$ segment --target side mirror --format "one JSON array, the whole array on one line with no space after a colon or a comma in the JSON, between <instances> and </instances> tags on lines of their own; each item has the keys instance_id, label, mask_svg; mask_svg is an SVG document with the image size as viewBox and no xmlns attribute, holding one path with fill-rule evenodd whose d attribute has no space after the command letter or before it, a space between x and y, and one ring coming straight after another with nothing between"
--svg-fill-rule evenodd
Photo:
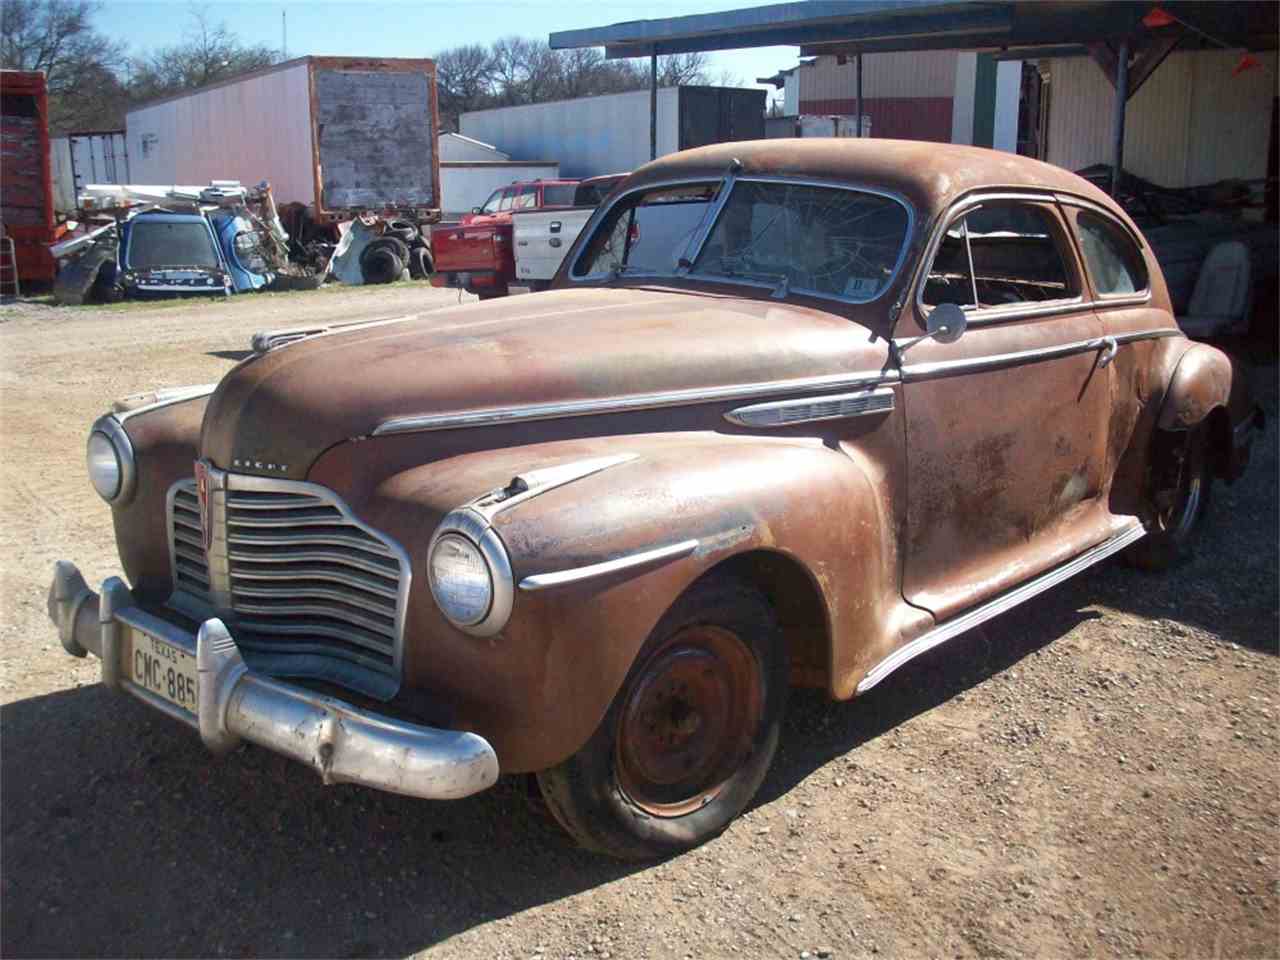
<instances>
[{"instance_id":1,"label":"side mirror","mask_svg":"<svg viewBox=\"0 0 1280 960\"><path fill-rule=\"evenodd\" d=\"M471 209L471 213L477 215L482 213L482 209L480 206L476 206Z\"/></svg>"},{"instance_id":2,"label":"side mirror","mask_svg":"<svg viewBox=\"0 0 1280 960\"><path fill-rule=\"evenodd\" d=\"M967 316L959 304L945 303L934 308L927 317L926 323L927 335L940 343L949 344L956 342L967 329Z\"/></svg>"},{"instance_id":3,"label":"side mirror","mask_svg":"<svg viewBox=\"0 0 1280 960\"><path fill-rule=\"evenodd\" d=\"M967 328L967 316L961 306L951 303L944 303L933 308L926 318L926 334L909 339L894 341L895 353L900 356L917 343L930 339L934 339L943 344L950 344L958 341Z\"/></svg>"}]
</instances>

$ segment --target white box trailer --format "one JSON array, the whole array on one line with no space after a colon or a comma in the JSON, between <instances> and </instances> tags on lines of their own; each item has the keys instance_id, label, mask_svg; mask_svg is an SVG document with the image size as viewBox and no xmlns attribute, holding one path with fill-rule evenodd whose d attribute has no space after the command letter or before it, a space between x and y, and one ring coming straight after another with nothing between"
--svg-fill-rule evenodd
<instances>
[{"instance_id":1,"label":"white box trailer","mask_svg":"<svg viewBox=\"0 0 1280 960\"><path fill-rule=\"evenodd\" d=\"M76 210L78 194L91 184L126 184L132 182L124 130L71 133L64 137L52 138L50 142L55 212L66 215Z\"/></svg>"},{"instance_id":2,"label":"white box trailer","mask_svg":"<svg viewBox=\"0 0 1280 960\"><path fill-rule=\"evenodd\" d=\"M461 134L493 145L516 160L552 157L559 160L562 177L583 178L631 171L650 160L650 91L639 90L616 94L468 112L460 115ZM714 143L764 138L764 117L767 93L763 90L704 86L661 87L657 93L657 156Z\"/></svg>"},{"instance_id":3,"label":"white box trailer","mask_svg":"<svg viewBox=\"0 0 1280 960\"><path fill-rule=\"evenodd\" d=\"M144 183L206 183L215 180L236 180L250 185L269 180L277 204L302 203L312 208L317 222L344 219L362 211L416 213L420 220L437 216L440 206L435 65L430 59L306 57L278 64L190 92L158 100L127 112L127 145L133 181Z\"/></svg>"}]
</instances>

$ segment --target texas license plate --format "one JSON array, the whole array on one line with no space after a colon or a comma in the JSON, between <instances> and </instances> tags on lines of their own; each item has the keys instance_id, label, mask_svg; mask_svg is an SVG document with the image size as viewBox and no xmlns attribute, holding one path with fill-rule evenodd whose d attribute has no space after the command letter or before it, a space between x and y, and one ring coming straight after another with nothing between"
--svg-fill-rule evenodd
<instances>
[{"instance_id":1,"label":"texas license plate","mask_svg":"<svg viewBox=\"0 0 1280 960\"><path fill-rule=\"evenodd\" d=\"M128 654L130 677L135 684L193 714L197 714L197 673L195 657L184 649L130 627L127 633L130 640Z\"/></svg>"}]
</instances>

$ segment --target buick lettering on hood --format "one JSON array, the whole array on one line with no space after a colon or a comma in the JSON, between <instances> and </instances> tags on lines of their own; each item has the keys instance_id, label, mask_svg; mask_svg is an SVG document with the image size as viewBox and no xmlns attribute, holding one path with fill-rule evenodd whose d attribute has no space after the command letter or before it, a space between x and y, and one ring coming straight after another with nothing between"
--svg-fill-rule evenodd
<instances>
[{"instance_id":1,"label":"buick lettering on hood","mask_svg":"<svg viewBox=\"0 0 1280 960\"><path fill-rule=\"evenodd\" d=\"M215 754L247 741L310 765L322 778L425 798L461 798L489 788L501 774L532 774L552 813L581 845L623 858L662 857L722 832L752 799L774 755L789 686L816 686L840 701L862 695L913 659L1116 553L1150 569L1168 566L1192 548L1212 483L1240 475L1259 416L1235 361L1179 332L1160 270L1138 228L1109 198L1069 172L1024 158L975 148L885 140L791 140L719 145L670 155L628 176L590 218L548 292L421 314L264 334L220 383L123 402L90 428L89 480L111 509L123 574L91 590L71 562L57 563L48 606L68 654L101 658L103 682L190 726Z\"/></svg>"}]
</instances>

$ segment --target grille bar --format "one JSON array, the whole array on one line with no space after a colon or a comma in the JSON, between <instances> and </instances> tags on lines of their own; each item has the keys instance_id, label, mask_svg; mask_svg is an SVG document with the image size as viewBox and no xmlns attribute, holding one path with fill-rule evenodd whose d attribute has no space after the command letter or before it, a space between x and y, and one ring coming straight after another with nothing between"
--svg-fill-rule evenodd
<instances>
[{"instance_id":1,"label":"grille bar","mask_svg":"<svg viewBox=\"0 0 1280 960\"><path fill-rule=\"evenodd\" d=\"M210 468L209 518L214 532L206 555L194 479L179 481L169 492L169 530L175 590L195 597L227 620L241 648L276 655L298 655L299 663L329 658L356 664L399 681L404 621L410 575L408 556L396 542L361 522L333 492L316 484L232 474Z\"/></svg>"}]
</instances>

